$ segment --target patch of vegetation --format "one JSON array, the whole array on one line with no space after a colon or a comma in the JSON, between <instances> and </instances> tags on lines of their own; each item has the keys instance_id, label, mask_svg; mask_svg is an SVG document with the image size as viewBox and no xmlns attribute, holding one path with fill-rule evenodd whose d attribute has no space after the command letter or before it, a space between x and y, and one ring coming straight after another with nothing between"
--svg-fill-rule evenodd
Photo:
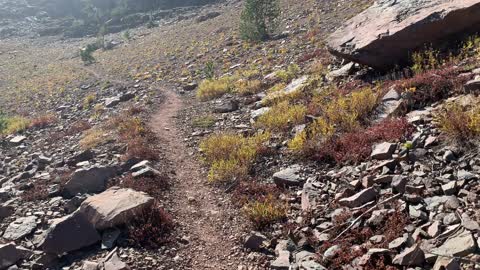
<instances>
[{"instance_id":1,"label":"patch of vegetation","mask_svg":"<svg viewBox=\"0 0 480 270\"><path fill-rule=\"evenodd\" d=\"M46 114L35 118L30 121L30 128L40 128L38 129L44 128L52 124L57 122L58 120L56 116L52 114Z\"/></svg>"},{"instance_id":2,"label":"patch of vegetation","mask_svg":"<svg viewBox=\"0 0 480 270\"><path fill-rule=\"evenodd\" d=\"M264 143L268 141L270 135L266 133L264 134L258 134L252 137L244 137L240 135L226 133L228 134L216 134L212 135L201 142L200 148L204 156L204 162L210 166L208 178L210 182L223 182L235 180L241 180L248 177L249 171L258 155L261 154L264 147Z\"/></svg>"},{"instance_id":3,"label":"patch of vegetation","mask_svg":"<svg viewBox=\"0 0 480 270\"><path fill-rule=\"evenodd\" d=\"M283 101L273 106L268 112L264 114L259 117L256 123L257 127L258 127L273 131L286 131L296 125L300 124L304 122L307 109L304 105L292 105L287 101Z\"/></svg>"},{"instance_id":4,"label":"patch of vegetation","mask_svg":"<svg viewBox=\"0 0 480 270\"><path fill-rule=\"evenodd\" d=\"M112 119L108 125L112 128L116 128L118 132L119 140L127 145L127 150L123 158L127 160L132 158L136 158L144 160L158 160L158 155L157 150L153 146L154 136L153 134L139 117L133 117L128 114L128 110L126 113Z\"/></svg>"},{"instance_id":5,"label":"patch of vegetation","mask_svg":"<svg viewBox=\"0 0 480 270\"><path fill-rule=\"evenodd\" d=\"M287 83L296 78L300 74L300 70L301 71L299 66L295 64L292 64L288 66L286 70L280 70L276 72L276 76L279 77L282 82Z\"/></svg>"},{"instance_id":6,"label":"patch of vegetation","mask_svg":"<svg viewBox=\"0 0 480 270\"><path fill-rule=\"evenodd\" d=\"M267 39L278 27L278 19L280 15L280 4L278 0L247 0L241 15L240 32L242 39L253 41L259 41Z\"/></svg>"},{"instance_id":7,"label":"patch of vegetation","mask_svg":"<svg viewBox=\"0 0 480 270\"><path fill-rule=\"evenodd\" d=\"M407 112L416 109L425 107L425 106L439 101L462 91L463 91L463 85L472 77L466 76L459 76L461 69L457 67L453 66L451 67L447 67L437 70L431 70L418 74L411 78L403 80L396 84L396 90L404 94L406 101L404 111Z\"/></svg>"},{"instance_id":8,"label":"patch of vegetation","mask_svg":"<svg viewBox=\"0 0 480 270\"><path fill-rule=\"evenodd\" d=\"M105 131L101 129L97 128L93 128L93 129L86 130L83 134L82 138L79 143L79 144L82 149L91 149L96 147L104 143L108 140L108 137Z\"/></svg>"},{"instance_id":9,"label":"patch of vegetation","mask_svg":"<svg viewBox=\"0 0 480 270\"><path fill-rule=\"evenodd\" d=\"M365 129L360 129L340 135L337 137L333 137L321 146L314 155L316 159L330 162L343 163L357 163L368 159L372 150L372 146L376 143L387 141L392 142L400 141L409 135L414 130L403 117L398 119L387 119L375 125Z\"/></svg>"},{"instance_id":10,"label":"patch of vegetation","mask_svg":"<svg viewBox=\"0 0 480 270\"><path fill-rule=\"evenodd\" d=\"M220 97L229 92L233 91L233 78L226 76L228 77L222 77L218 79L209 80L205 80L199 85L197 93L197 97L202 101L206 101Z\"/></svg>"},{"instance_id":11,"label":"patch of vegetation","mask_svg":"<svg viewBox=\"0 0 480 270\"><path fill-rule=\"evenodd\" d=\"M95 45L89 44L86 47L81 49L80 51L80 55L81 59L85 65L89 65L95 62L95 57L94 59L93 52L97 49Z\"/></svg>"},{"instance_id":12,"label":"patch of vegetation","mask_svg":"<svg viewBox=\"0 0 480 270\"><path fill-rule=\"evenodd\" d=\"M83 100L83 108L86 109L87 109L96 101L97 97L95 93L91 93L86 96L85 97Z\"/></svg>"},{"instance_id":13,"label":"patch of vegetation","mask_svg":"<svg viewBox=\"0 0 480 270\"><path fill-rule=\"evenodd\" d=\"M236 81L234 85L235 85L235 92L243 96L253 95L258 93L262 91L263 86L261 81L256 79L252 80L244 79L239 79L241 80Z\"/></svg>"},{"instance_id":14,"label":"patch of vegetation","mask_svg":"<svg viewBox=\"0 0 480 270\"><path fill-rule=\"evenodd\" d=\"M331 89L326 89L320 94L313 97L312 101L309 105L309 113L319 117L303 131L295 136L289 143L289 148L295 152L309 155L321 148L323 144L330 140L336 133L352 132L360 128L368 116L376 107L378 103L378 95L374 92L372 88L365 88L346 95L342 95Z\"/></svg>"},{"instance_id":15,"label":"patch of vegetation","mask_svg":"<svg viewBox=\"0 0 480 270\"><path fill-rule=\"evenodd\" d=\"M244 206L244 211L250 221L252 222L256 229L261 229L266 227L285 218L287 213L287 207L286 203L277 198L270 194L265 197L265 198L255 201L249 203Z\"/></svg>"},{"instance_id":16,"label":"patch of vegetation","mask_svg":"<svg viewBox=\"0 0 480 270\"><path fill-rule=\"evenodd\" d=\"M207 61L203 70L203 73L206 79L209 80L213 80L215 77L215 67L213 62L212 61Z\"/></svg>"},{"instance_id":17,"label":"patch of vegetation","mask_svg":"<svg viewBox=\"0 0 480 270\"><path fill-rule=\"evenodd\" d=\"M5 114L1 113L0 114L0 134L9 135L9 134L13 134L24 131L30 127L31 121L25 117L17 116L10 117Z\"/></svg>"},{"instance_id":18,"label":"patch of vegetation","mask_svg":"<svg viewBox=\"0 0 480 270\"><path fill-rule=\"evenodd\" d=\"M193 120L192 122L192 126L198 128L209 128L214 126L216 122L216 118L210 115L206 115L208 116L199 117Z\"/></svg>"},{"instance_id":19,"label":"patch of vegetation","mask_svg":"<svg viewBox=\"0 0 480 270\"><path fill-rule=\"evenodd\" d=\"M153 249L157 249L166 243L170 240L170 233L174 226L173 220L170 214L160 206L158 202L155 203L143 210L127 227L128 233L128 237L133 245L144 248Z\"/></svg>"},{"instance_id":20,"label":"patch of vegetation","mask_svg":"<svg viewBox=\"0 0 480 270\"><path fill-rule=\"evenodd\" d=\"M480 134L480 105L475 105L471 108L462 107L461 105L456 102L446 105L436 116L436 120L437 124L441 131L451 138L459 142L467 142L473 139L478 137Z\"/></svg>"}]
</instances>

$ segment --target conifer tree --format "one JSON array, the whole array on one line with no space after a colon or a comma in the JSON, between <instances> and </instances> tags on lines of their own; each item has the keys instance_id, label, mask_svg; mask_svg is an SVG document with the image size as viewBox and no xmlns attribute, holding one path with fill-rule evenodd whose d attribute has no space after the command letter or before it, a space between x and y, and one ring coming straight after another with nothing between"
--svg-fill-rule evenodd
<instances>
[{"instance_id":1,"label":"conifer tree","mask_svg":"<svg viewBox=\"0 0 480 270\"><path fill-rule=\"evenodd\" d=\"M242 38L247 40L258 41L265 40L275 31L278 26L278 18L280 14L280 7L279 0L246 0L245 6L241 16L240 33Z\"/></svg>"}]
</instances>

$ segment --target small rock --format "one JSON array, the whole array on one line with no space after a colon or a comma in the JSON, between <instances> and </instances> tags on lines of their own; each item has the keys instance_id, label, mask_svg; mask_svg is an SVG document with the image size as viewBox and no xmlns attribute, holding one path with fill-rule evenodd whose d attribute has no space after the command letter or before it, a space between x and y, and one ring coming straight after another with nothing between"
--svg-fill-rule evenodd
<instances>
[{"instance_id":1,"label":"small rock","mask_svg":"<svg viewBox=\"0 0 480 270\"><path fill-rule=\"evenodd\" d=\"M266 241L267 243L267 237L262 234L258 232L251 232L249 236L245 239L244 247L251 250L258 251L264 248Z\"/></svg>"},{"instance_id":2,"label":"small rock","mask_svg":"<svg viewBox=\"0 0 480 270\"><path fill-rule=\"evenodd\" d=\"M422 266L425 260L425 256L424 252L420 249L419 245L415 245L411 247L406 249L401 253L394 257L393 262L395 264L405 266Z\"/></svg>"},{"instance_id":3,"label":"small rock","mask_svg":"<svg viewBox=\"0 0 480 270\"><path fill-rule=\"evenodd\" d=\"M366 203L370 202L376 199L378 192L373 188L367 188L369 189L365 189L350 197L339 200L340 205L352 208L361 206Z\"/></svg>"},{"instance_id":4,"label":"small rock","mask_svg":"<svg viewBox=\"0 0 480 270\"><path fill-rule=\"evenodd\" d=\"M382 160L390 159L396 147L396 144L388 143L389 142L385 142L383 143L377 144L373 146L373 150L371 154L371 158L373 159Z\"/></svg>"}]
</instances>

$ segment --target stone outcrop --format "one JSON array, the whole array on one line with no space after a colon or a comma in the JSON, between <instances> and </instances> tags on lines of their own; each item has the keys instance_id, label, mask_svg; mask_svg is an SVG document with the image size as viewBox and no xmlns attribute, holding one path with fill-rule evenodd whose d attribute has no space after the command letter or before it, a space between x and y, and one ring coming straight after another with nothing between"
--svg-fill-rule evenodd
<instances>
[{"instance_id":1,"label":"stone outcrop","mask_svg":"<svg viewBox=\"0 0 480 270\"><path fill-rule=\"evenodd\" d=\"M388 69L409 59L409 54L425 44L444 39L459 33L463 33L480 25L480 0L424 0L420 1L402 0L380 0L367 9L347 22L329 37L328 46L331 53L340 57L379 69Z\"/></svg>"},{"instance_id":2,"label":"stone outcrop","mask_svg":"<svg viewBox=\"0 0 480 270\"><path fill-rule=\"evenodd\" d=\"M124 224L132 219L153 203L154 199L143 192L138 192L131 189L122 189L118 187L113 187L102 193L91 197L90 197L83 202L79 211L84 214L90 222L96 228L100 230Z\"/></svg>"}]
</instances>

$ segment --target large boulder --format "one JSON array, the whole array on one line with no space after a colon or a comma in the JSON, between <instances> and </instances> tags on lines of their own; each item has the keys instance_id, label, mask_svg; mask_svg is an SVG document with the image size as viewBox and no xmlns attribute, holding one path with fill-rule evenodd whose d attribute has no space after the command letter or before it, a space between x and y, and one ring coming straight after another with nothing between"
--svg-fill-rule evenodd
<instances>
[{"instance_id":1,"label":"large boulder","mask_svg":"<svg viewBox=\"0 0 480 270\"><path fill-rule=\"evenodd\" d=\"M27 250L18 247L13 243L10 243L6 244L0 244L0 269L6 269L11 266L18 262L20 260L25 258L28 254Z\"/></svg>"},{"instance_id":2,"label":"large boulder","mask_svg":"<svg viewBox=\"0 0 480 270\"><path fill-rule=\"evenodd\" d=\"M118 187L113 187L102 193L88 198L81 204L79 211L84 214L87 218L97 229L101 230L127 223L142 212L146 208L153 204L154 199L145 193L132 190L133 189L122 189Z\"/></svg>"},{"instance_id":3,"label":"large boulder","mask_svg":"<svg viewBox=\"0 0 480 270\"><path fill-rule=\"evenodd\" d=\"M41 235L37 238L37 246L47 253L61 254L72 251L95 244L101 240L101 237L83 213L75 212L73 214L54 220L49 228Z\"/></svg>"},{"instance_id":4,"label":"large boulder","mask_svg":"<svg viewBox=\"0 0 480 270\"><path fill-rule=\"evenodd\" d=\"M106 188L108 180L116 175L117 169L113 167L95 167L88 169L80 169L76 170L69 181L65 185L63 189L63 195L68 198L72 197L78 194L89 193L98 193L104 191Z\"/></svg>"},{"instance_id":5,"label":"large boulder","mask_svg":"<svg viewBox=\"0 0 480 270\"><path fill-rule=\"evenodd\" d=\"M480 24L480 0L424 0L420 1L404 0L378 0L372 6L348 21L329 37L328 44L329 51L334 55L379 69L385 70L393 67L398 64L402 64L408 59L412 51L421 48L425 44L448 38L456 34L463 33L477 29Z\"/></svg>"}]
</instances>

